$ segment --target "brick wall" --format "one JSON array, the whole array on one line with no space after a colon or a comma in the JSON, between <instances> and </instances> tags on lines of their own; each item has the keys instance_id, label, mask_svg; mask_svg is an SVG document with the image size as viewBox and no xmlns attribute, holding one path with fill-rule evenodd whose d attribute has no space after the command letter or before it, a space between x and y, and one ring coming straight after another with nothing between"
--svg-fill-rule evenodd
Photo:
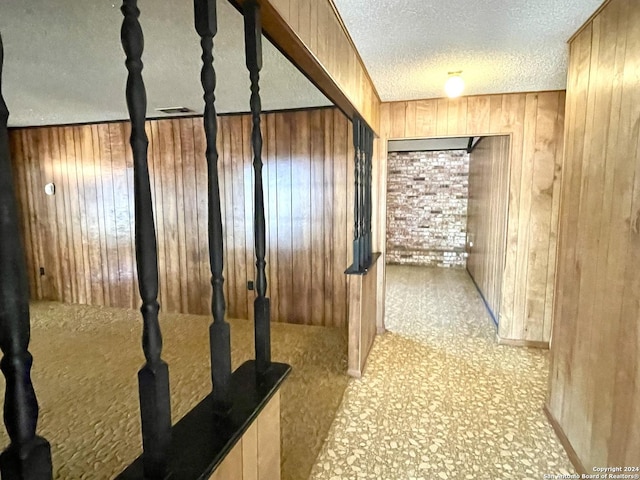
<instances>
[{"instance_id":1,"label":"brick wall","mask_svg":"<svg viewBox=\"0 0 640 480\"><path fill-rule=\"evenodd\" d=\"M467 219L469 156L465 151L444 151L442 152L414 152L390 153L388 159L387 218L387 262L392 263L464 268L466 264L465 248Z\"/></svg>"}]
</instances>

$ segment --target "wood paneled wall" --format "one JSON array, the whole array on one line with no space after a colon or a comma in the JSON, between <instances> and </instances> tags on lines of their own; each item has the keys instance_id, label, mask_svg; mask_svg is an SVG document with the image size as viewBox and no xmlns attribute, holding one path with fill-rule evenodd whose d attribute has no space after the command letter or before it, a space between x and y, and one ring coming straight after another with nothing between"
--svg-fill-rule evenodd
<instances>
[{"instance_id":1,"label":"wood paneled wall","mask_svg":"<svg viewBox=\"0 0 640 480\"><path fill-rule=\"evenodd\" d=\"M562 151L565 93L561 91L464 97L455 100L445 99L383 103L381 109L381 136L385 145L387 139L434 137L464 135L510 135L510 146L509 210L507 224L507 241L500 316L499 336L505 341L548 342L551 330L560 178Z\"/></svg>"},{"instance_id":2,"label":"wood paneled wall","mask_svg":"<svg viewBox=\"0 0 640 480\"><path fill-rule=\"evenodd\" d=\"M125 122L92 125L11 130L11 147L21 208L32 298L136 308L140 302L134 277L132 156L128 145L129 125ZM336 108L263 114L264 172L268 249L266 258L273 319L289 322L346 327L347 299L345 268L349 265L353 225L353 155L351 124ZM158 243L161 305L164 311L202 314L211 312L207 238L207 191L204 135L199 117L148 121L149 159ZM225 289L229 317L251 318L255 293L247 290L247 281L254 279L253 226L253 186L250 141L251 123L249 115L219 117L221 193L225 236ZM46 196L43 186L50 181L56 183L56 196Z\"/></svg>"},{"instance_id":3,"label":"wood paneled wall","mask_svg":"<svg viewBox=\"0 0 640 480\"><path fill-rule=\"evenodd\" d=\"M640 3L634 0L611 0L571 42L567 103L567 112L559 239L559 247L550 387L548 408L585 470L590 474L595 466L640 466L640 244L640 11Z\"/></svg>"},{"instance_id":4,"label":"wood paneled wall","mask_svg":"<svg viewBox=\"0 0 640 480\"><path fill-rule=\"evenodd\" d=\"M250 426L208 480L281 480L281 455L280 392L278 391Z\"/></svg>"},{"instance_id":5,"label":"wood paneled wall","mask_svg":"<svg viewBox=\"0 0 640 480\"><path fill-rule=\"evenodd\" d=\"M469 254L467 262L467 269L482 292L495 317L499 318L501 306L503 274L505 261L509 188L509 136L490 136L482 139L470 155L469 174L469 194L467 218L467 250ZM469 242L473 242L473 247L469 247Z\"/></svg>"},{"instance_id":6,"label":"wood paneled wall","mask_svg":"<svg viewBox=\"0 0 640 480\"><path fill-rule=\"evenodd\" d=\"M341 20L332 0L260 0L264 31L293 62L338 106L350 116L357 112L378 133L379 117L380 99L358 52ZM230 0L233 4L242 5L244 0Z\"/></svg>"}]
</instances>

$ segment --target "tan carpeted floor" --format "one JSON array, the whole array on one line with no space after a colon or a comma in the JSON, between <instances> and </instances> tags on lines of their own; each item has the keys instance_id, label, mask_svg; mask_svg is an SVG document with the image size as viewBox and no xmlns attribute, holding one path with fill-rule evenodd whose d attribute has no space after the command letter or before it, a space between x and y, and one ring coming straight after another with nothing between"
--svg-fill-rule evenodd
<instances>
[{"instance_id":1,"label":"tan carpeted floor","mask_svg":"<svg viewBox=\"0 0 640 480\"><path fill-rule=\"evenodd\" d=\"M141 452L141 445L137 388L137 371L143 362L140 340L142 320L138 311L101 307L70 305L48 302L39 302L32 305L32 332L31 351L34 357L33 378L40 405L39 433L49 440L52 446L55 479L110 479ZM327 328L282 324L274 324L272 330L273 360L291 364L294 370L282 388L283 480L298 480L307 478L340 403L347 384L346 369L346 331ZM173 421L177 421L210 391L208 336L210 318L201 316L166 314L161 318L165 346L163 356L170 368ZM253 356L253 325L247 320L230 320L232 335L232 355L234 368ZM3 427L0 431L0 446L9 444Z\"/></svg>"},{"instance_id":2,"label":"tan carpeted floor","mask_svg":"<svg viewBox=\"0 0 640 480\"><path fill-rule=\"evenodd\" d=\"M382 479L391 480L537 480L549 476L576 474L542 411L548 384L548 351L496 345L495 329L469 276L464 270L399 266L388 266L387 274L386 325L389 331L376 339L362 380L350 382L325 444L314 466L310 480Z\"/></svg>"}]
</instances>

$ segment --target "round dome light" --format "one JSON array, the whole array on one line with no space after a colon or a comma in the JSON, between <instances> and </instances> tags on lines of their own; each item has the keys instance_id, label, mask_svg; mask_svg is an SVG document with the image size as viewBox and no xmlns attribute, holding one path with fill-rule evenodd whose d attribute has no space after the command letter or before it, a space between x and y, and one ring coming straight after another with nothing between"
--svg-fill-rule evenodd
<instances>
[{"instance_id":1,"label":"round dome light","mask_svg":"<svg viewBox=\"0 0 640 480\"><path fill-rule=\"evenodd\" d=\"M462 77L460 76L461 72L457 72L455 73L451 73L445 85L445 92L449 98L456 98L461 96L464 90L465 83Z\"/></svg>"}]
</instances>

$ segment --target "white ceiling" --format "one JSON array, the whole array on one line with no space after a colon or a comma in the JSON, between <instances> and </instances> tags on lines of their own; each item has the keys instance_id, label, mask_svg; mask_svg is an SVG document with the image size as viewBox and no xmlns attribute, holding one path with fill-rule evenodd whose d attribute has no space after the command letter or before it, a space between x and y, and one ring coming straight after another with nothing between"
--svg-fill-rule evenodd
<instances>
[{"instance_id":1,"label":"white ceiling","mask_svg":"<svg viewBox=\"0 0 640 480\"><path fill-rule=\"evenodd\" d=\"M566 84L567 40L600 4L600 0L334 0L384 101L443 97L442 87L449 71L462 70L467 84L465 95L560 89ZM120 0L0 0L0 30L5 44L4 93L11 112L10 126L80 123L127 118L124 90L126 72L119 38L122 16L119 10ZM156 108L182 105L201 113L200 46L193 25L193 0L139 0L141 19L145 35L144 74L148 96L149 116L161 117ZM218 0L219 30L215 45L215 63L218 74L217 107L220 113L248 111L249 83L245 65L242 17L226 0ZM263 108L267 110L329 105L329 101L265 39L262 79Z\"/></svg>"},{"instance_id":2,"label":"white ceiling","mask_svg":"<svg viewBox=\"0 0 640 480\"><path fill-rule=\"evenodd\" d=\"M449 72L462 70L466 85L465 94L483 94L565 89L568 51L566 42L601 4L601 0L334 0L377 89L383 101L445 97L443 86Z\"/></svg>"},{"instance_id":3,"label":"white ceiling","mask_svg":"<svg viewBox=\"0 0 640 480\"><path fill-rule=\"evenodd\" d=\"M0 30L4 41L5 61L3 76L3 90L10 112L10 126L80 123L128 118L124 94L126 72L120 38L122 15L119 9L122 0L0 0ZM185 106L202 113L203 106L200 73L201 64L199 38L193 29L193 0L140 0L141 22L145 34L144 69L143 73L147 89L149 117L164 116L153 110L160 107ZM214 51L218 82L216 91L218 112L249 111L249 82L244 60L244 38L242 16L225 0L218 0L219 29ZM264 62L261 86L264 110L327 105L331 103L265 39L263 46Z\"/></svg>"}]
</instances>

